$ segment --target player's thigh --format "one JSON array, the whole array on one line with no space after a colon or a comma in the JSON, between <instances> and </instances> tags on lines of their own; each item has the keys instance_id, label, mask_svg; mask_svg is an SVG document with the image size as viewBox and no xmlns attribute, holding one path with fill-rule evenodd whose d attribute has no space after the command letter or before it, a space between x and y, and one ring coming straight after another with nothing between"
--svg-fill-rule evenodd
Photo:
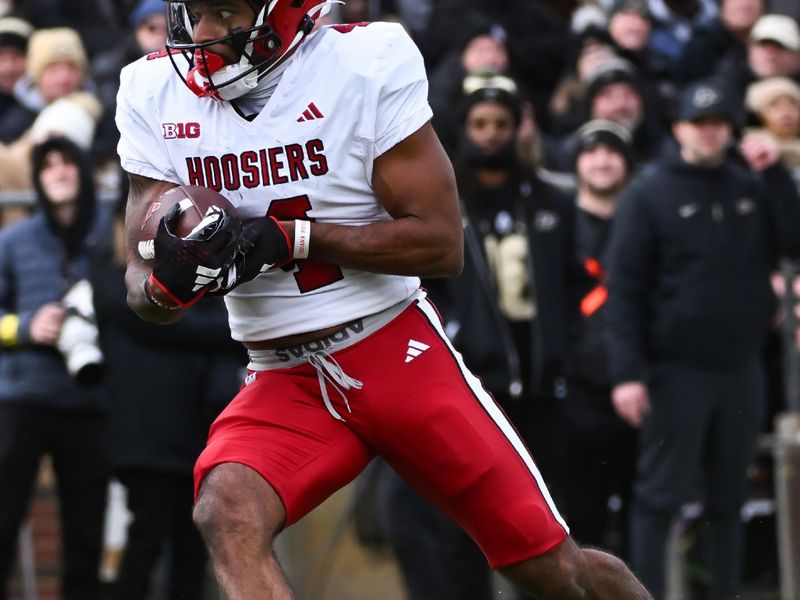
<instances>
[{"instance_id":1,"label":"player's thigh","mask_svg":"<svg viewBox=\"0 0 800 600\"><path fill-rule=\"evenodd\" d=\"M423 302L400 317L362 349L361 365L378 356L381 368L364 369L352 355L341 358L347 372L364 379L364 395L371 421L360 433L402 476L464 527L480 546L493 566L509 564L540 554L562 541L566 535L565 527L536 466L517 432L479 380L466 369L461 358L451 347L431 306ZM358 417L359 407L353 405L353 416ZM407 349L425 349L415 355Z\"/></svg>"},{"instance_id":2,"label":"player's thigh","mask_svg":"<svg viewBox=\"0 0 800 600\"><path fill-rule=\"evenodd\" d=\"M195 493L203 492L204 482L221 465L233 464L234 468L220 469L214 477L219 480L225 473L225 486L232 475L235 481L236 467L243 465L263 479L278 496L285 510L287 525L296 521L354 478L374 455L343 423L332 418L319 397L319 383L312 367L263 371L254 376L212 425L207 445L195 465ZM214 488L221 489L218 481Z\"/></svg>"}]
</instances>

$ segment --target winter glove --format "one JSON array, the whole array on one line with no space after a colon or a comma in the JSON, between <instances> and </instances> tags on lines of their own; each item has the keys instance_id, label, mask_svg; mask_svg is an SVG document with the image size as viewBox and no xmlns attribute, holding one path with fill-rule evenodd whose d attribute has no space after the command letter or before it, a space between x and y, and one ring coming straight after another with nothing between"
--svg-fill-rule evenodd
<instances>
[{"instance_id":1,"label":"winter glove","mask_svg":"<svg viewBox=\"0 0 800 600\"><path fill-rule=\"evenodd\" d=\"M250 281L259 275L274 267L283 266L292 260L292 244L288 234L277 219L273 217L261 217L253 220L244 225L237 241L233 260L229 267L219 276L211 290L212 295L222 295L230 291L240 284Z\"/></svg>"},{"instance_id":2,"label":"winter glove","mask_svg":"<svg viewBox=\"0 0 800 600\"><path fill-rule=\"evenodd\" d=\"M198 226L184 239L174 234L176 224L183 209L178 202L165 214L160 223L154 241L154 262L153 271L144 288L151 298L148 288L157 287L177 307L187 307L198 301L230 266L236 255L241 229L239 222L217 207L209 211Z\"/></svg>"}]
</instances>

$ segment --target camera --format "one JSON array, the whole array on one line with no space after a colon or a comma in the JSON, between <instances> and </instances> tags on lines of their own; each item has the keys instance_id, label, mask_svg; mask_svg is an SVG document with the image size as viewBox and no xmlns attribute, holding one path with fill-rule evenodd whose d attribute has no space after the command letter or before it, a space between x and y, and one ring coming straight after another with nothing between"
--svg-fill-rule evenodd
<instances>
[{"instance_id":1,"label":"camera","mask_svg":"<svg viewBox=\"0 0 800 600\"><path fill-rule=\"evenodd\" d=\"M91 284L86 280L81 280L72 286L64 297L62 303L66 313L56 345L64 358L68 373L79 383L93 383L98 381L102 374L104 358L99 345L99 338L92 298L92 291Z\"/></svg>"}]
</instances>

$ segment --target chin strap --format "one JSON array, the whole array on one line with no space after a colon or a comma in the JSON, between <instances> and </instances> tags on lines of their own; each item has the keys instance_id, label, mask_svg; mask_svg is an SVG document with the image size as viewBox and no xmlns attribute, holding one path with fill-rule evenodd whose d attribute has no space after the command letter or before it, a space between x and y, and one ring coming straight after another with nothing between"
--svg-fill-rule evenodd
<instances>
[{"instance_id":1,"label":"chin strap","mask_svg":"<svg viewBox=\"0 0 800 600\"><path fill-rule=\"evenodd\" d=\"M193 61L195 66L191 68L187 74L186 81L188 86L197 96L202 97L213 94L211 87L210 75L216 72L224 67L224 60L220 55L200 49L196 49L194 53Z\"/></svg>"},{"instance_id":2,"label":"chin strap","mask_svg":"<svg viewBox=\"0 0 800 600\"><path fill-rule=\"evenodd\" d=\"M211 97L229 101L239 98L257 86L258 80L281 64L311 31L315 20L327 14L332 4L344 4L343 0L324 0L307 10L306 15L311 25L300 29L287 47L276 60L262 70L255 69L243 78L239 76L253 67L250 58L253 54L253 39L248 40L239 62L229 65L224 65L224 59L218 54L198 48L194 53L193 60L194 65L187 74L186 82L191 91L199 97ZM254 27L259 27L265 23L278 0L271 0L268 5L262 7L256 18Z\"/></svg>"},{"instance_id":3,"label":"chin strap","mask_svg":"<svg viewBox=\"0 0 800 600\"><path fill-rule=\"evenodd\" d=\"M232 100L240 97L256 87L258 82L258 73L255 71L226 85L225 82L233 80L246 70L251 68L246 58L235 64L225 65L224 60L220 55L205 50L197 49L194 54L194 65L187 74L186 79L188 87L199 97L208 96L225 100Z\"/></svg>"}]
</instances>

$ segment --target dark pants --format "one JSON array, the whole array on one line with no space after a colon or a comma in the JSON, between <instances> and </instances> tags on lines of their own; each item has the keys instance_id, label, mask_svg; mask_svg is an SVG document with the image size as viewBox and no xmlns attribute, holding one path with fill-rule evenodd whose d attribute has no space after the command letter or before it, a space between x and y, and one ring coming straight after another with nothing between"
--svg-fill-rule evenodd
<instances>
[{"instance_id":1,"label":"dark pants","mask_svg":"<svg viewBox=\"0 0 800 600\"><path fill-rule=\"evenodd\" d=\"M27 511L42 455L51 454L57 481L62 533L62 550L63 570L62 595L65 600L97 600L100 596L98 574L107 491L107 475L104 446L104 417L99 414L58 411L0 402L0 600L6 599L8 577L15 554L18 532Z\"/></svg>"},{"instance_id":2,"label":"dark pants","mask_svg":"<svg viewBox=\"0 0 800 600\"><path fill-rule=\"evenodd\" d=\"M560 507L563 488L568 476L565 466L567 447L566 422L564 411L564 399L549 395L528 396L518 399L513 399L495 394L495 398L506 413L528 448L556 504Z\"/></svg>"},{"instance_id":3,"label":"dark pants","mask_svg":"<svg viewBox=\"0 0 800 600\"><path fill-rule=\"evenodd\" d=\"M746 471L751 460L760 427L763 408L763 381L760 363L755 360L736 371L719 372L672 365L662 365L653 367L648 385L652 407L642 426L631 522L631 556L634 569L657 600L664 598L664 570L665 548L671 523L681 505L689 499L692 485L701 473L704 490L704 516L709 538L709 565L712 577L710 600L733 600L739 588L742 556L742 525L739 513L746 494Z\"/></svg>"},{"instance_id":4,"label":"dark pants","mask_svg":"<svg viewBox=\"0 0 800 600\"><path fill-rule=\"evenodd\" d=\"M152 472L141 470L126 470L117 475L126 488L128 507L133 516L128 532L128 538L119 574L116 582L113 596L115 600L144 600L148 595L154 569L160 558L166 559L166 584L168 589L166 597L172 600L200 600L203 594L207 557L203 542L192 521L193 491L193 480L191 474L184 475Z\"/></svg>"},{"instance_id":5,"label":"dark pants","mask_svg":"<svg viewBox=\"0 0 800 600\"><path fill-rule=\"evenodd\" d=\"M627 560L628 516L635 470L637 439L637 431L618 416L613 408L610 389L597 387L575 381L570 383L568 396L564 403L567 426L568 450L565 470L570 476L564 479L562 505L572 536L578 543L607 549ZM612 523L609 500L615 494L622 502L617 514L616 523Z\"/></svg>"}]
</instances>

